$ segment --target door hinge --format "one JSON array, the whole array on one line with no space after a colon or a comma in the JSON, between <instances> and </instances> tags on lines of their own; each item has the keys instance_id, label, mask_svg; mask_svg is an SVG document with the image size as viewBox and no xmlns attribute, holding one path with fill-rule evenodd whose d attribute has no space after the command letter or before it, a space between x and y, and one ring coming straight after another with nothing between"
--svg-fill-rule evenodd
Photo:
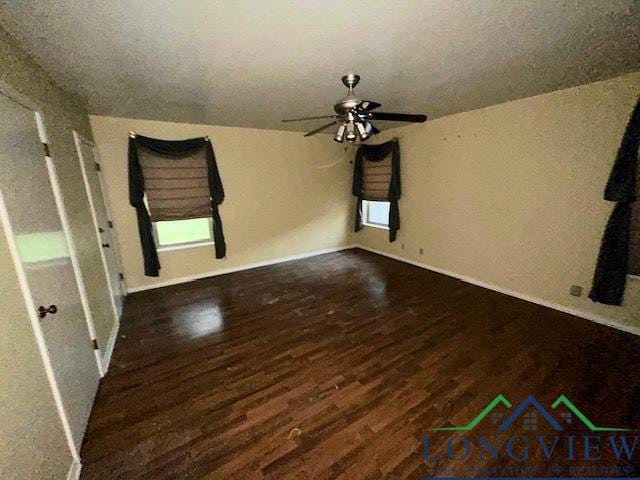
<instances>
[{"instance_id":1,"label":"door hinge","mask_svg":"<svg viewBox=\"0 0 640 480\"><path fill-rule=\"evenodd\" d=\"M47 143L42 143L43 148L44 152L44 154L46 157L50 157L50 152L49 147Z\"/></svg>"},{"instance_id":2,"label":"door hinge","mask_svg":"<svg viewBox=\"0 0 640 480\"><path fill-rule=\"evenodd\" d=\"M109 228L113 228L113 222L109 220L108 219L108 223L107 221Z\"/></svg>"},{"instance_id":3,"label":"door hinge","mask_svg":"<svg viewBox=\"0 0 640 480\"><path fill-rule=\"evenodd\" d=\"M95 162L95 167L96 171L101 171L101 167L99 163L97 162Z\"/></svg>"},{"instance_id":4,"label":"door hinge","mask_svg":"<svg viewBox=\"0 0 640 480\"><path fill-rule=\"evenodd\" d=\"M119 278L120 280L124 280L124 276L123 273L119 273Z\"/></svg>"},{"instance_id":5,"label":"door hinge","mask_svg":"<svg viewBox=\"0 0 640 480\"><path fill-rule=\"evenodd\" d=\"M92 342L94 351L95 350L99 350L99 348L98 343L96 339L93 339Z\"/></svg>"}]
</instances>

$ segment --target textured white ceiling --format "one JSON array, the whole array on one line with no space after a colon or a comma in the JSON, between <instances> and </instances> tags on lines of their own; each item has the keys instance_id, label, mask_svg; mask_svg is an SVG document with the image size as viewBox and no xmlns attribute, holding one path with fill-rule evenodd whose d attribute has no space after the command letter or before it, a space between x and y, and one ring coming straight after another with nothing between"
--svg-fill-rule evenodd
<instances>
[{"instance_id":1,"label":"textured white ceiling","mask_svg":"<svg viewBox=\"0 0 640 480\"><path fill-rule=\"evenodd\" d=\"M127 117L265 128L307 130L322 123L282 124L280 118L332 113L332 104L346 92L340 81L341 74L352 70L363 76L357 94L383 103L382 111L425 113L431 118L521 98L640 70L640 8L635 0L369 0L245 1L177 0L65 0L0 0L0 22L63 87L87 97L91 113Z\"/></svg>"}]
</instances>

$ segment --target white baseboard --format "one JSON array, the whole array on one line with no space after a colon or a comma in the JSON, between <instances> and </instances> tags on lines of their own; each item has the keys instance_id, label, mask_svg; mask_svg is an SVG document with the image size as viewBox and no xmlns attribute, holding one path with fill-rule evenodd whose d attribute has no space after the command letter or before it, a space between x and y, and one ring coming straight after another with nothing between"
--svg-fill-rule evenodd
<instances>
[{"instance_id":1,"label":"white baseboard","mask_svg":"<svg viewBox=\"0 0 640 480\"><path fill-rule=\"evenodd\" d=\"M117 340L120 324L120 322L116 322L113 327L110 336L109 340L103 354L102 361L102 369L105 376L108 370L115 345Z\"/></svg>"},{"instance_id":2,"label":"white baseboard","mask_svg":"<svg viewBox=\"0 0 640 480\"><path fill-rule=\"evenodd\" d=\"M511 290L451 271L434 266L407 259L403 257L357 244L313 251L229 268L178 278L150 285L130 288L127 293L132 293L169 286L220 275L291 261L349 249L358 248L364 250L454 278L478 286L533 303L610 327L633 334L640 335L640 327L624 325L606 317L555 303L536 297ZM115 342L115 336L108 356L110 358Z\"/></svg>"},{"instance_id":3,"label":"white baseboard","mask_svg":"<svg viewBox=\"0 0 640 480\"><path fill-rule=\"evenodd\" d=\"M640 327L631 326L620 324L613 320L602 316L554 303L532 296L511 290L473 278L434 266L418 262L389 253L374 249L361 245L355 245L355 247L376 254L380 255L438 273L478 286L533 303L594 322L600 324L640 336Z\"/></svg>"},{"instance_id":4,"label":"white baseboard","mask_svg":"<svg viewBox=\"0 0 640 480\"><path fill-rule=\"evenodd\" d=\"M355 248L355 245L346 245L348 246L333 247L274 259L217 270L173 279L149 285L129 288L127 293L132 293L185 283L206 278L267 266L281 263L320 255Z\"/></svg>"},{"instance_id":5,"label":"white baseboard","mask_svg":"<svg viewBox=\"0 0 640 480\"><path fill-rule=\"evenodd\" d=\"M74 460L71 465L67 475L67 480L77 480L81 477L80 476L82 465L78 461Z\"/></svg>"}]
</instances>

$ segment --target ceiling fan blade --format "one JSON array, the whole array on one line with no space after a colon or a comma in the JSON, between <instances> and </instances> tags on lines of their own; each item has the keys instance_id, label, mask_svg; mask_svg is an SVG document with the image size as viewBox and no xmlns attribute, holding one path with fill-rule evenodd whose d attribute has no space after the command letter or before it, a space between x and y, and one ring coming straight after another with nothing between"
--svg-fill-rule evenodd
<instances>
[{"instance_id":1,"label":"ceiling fan blade","mask_svg":"<svg viewBox=\"0 0 640 480\"><path fill-rule=\"evenodd\" d=\"M292 122L303 121L320 119L331 118L337 118L337 116L335 115L326 115L322 116L318 116L306 117L291 119L285 119L281 121L283 122Z\"/></svg>"},{"instance_id":2,"label":"ceiling fan blade","mask_svg":"<svg viewBox=\"0 0 640 480\"><path fill-rule=\"evenodd\" d=\"M316 129L308 132L304 134L304 137L306 137L314 135L330 127L335 125L337 122L333 121Z\"/></svg>"},{"instance_id":3,"label":"ceiling fan blade","mask_svg":"<svg viewBox=\"0 0 640 480\"><path fill-rule=\"evenodd\" d=\"M416 123L421 123L427 121L427 116L420 114L408 114L394 113L372 112L370 118L377 120L396 121Z\"/></svg>"},{"instance_id":4,"label":"ceiling fan blade","mask_svg":"<svg viewBox=\"0 0 640 480\"><path fill-rule=\"evenodd\" d=\"M363 100L358 106L360 109L368 112L380 107L382 105L379 103L367 100Z\"/></svg>"},{"instance_id":5,"label":"ceiling fan blade","mask_svg":"<svg viewBox=\"0 0 640 480\"><path fill-rule=\"evenodd\" d=\"M374 135L379 134L380 132L380 130L374 126L371 122L368 122L371 127L371 134Z\"/></svg>"}]
</instances>

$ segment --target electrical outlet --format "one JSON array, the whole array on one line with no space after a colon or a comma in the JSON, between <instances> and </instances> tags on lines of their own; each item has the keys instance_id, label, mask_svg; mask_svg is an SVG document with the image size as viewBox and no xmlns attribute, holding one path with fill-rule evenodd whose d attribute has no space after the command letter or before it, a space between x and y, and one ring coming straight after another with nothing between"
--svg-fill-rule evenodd
<instances>
[{"instance_id":1,"label":"electrical outlet","mask_svg":"<svg viewBox=\"0 0 640 480\"><path fill-rule=\"evenodd\" d=\"M420 248L419 250L419 254L422 255L423 255L424 251L423 248Z\"/></svg>"},{"instance_id":2,"label":"electrical outlet","mask_svg":"<svg viewBox=\"0 0 640 480\"><path fill-rule=\"evenodd\" d=\"M583 292L583 287L581 286L576 285L572 285L570 289L570 295L578 297L581 297Z\"/></svg>"}]
</instances>

